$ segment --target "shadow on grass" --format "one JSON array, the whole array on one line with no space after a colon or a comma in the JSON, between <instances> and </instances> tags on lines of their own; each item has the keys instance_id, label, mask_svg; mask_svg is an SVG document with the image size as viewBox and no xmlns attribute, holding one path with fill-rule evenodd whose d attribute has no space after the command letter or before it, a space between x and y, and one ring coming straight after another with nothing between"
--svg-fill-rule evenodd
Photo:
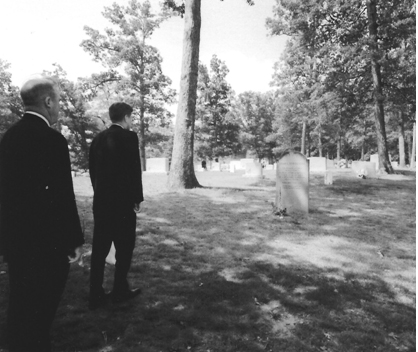
<instances>
[{"instance_id":1,"label":"shadow on grass","mask_svg":"<svg viewBox=\"0 0 418 352\"><path fill-rule=\"evenodd\" d=\"M97 350L110 344L113 351L275 351L369 351L376 350L385 351L412 350L414 345L415 321L415 312L413 308L393 302L393 293L383 281L375 277L348 275L342 280L330 279L321 268L302 268L298 266L277 266L260 262L252 263L232 278L226 279L221 271L215 269L204 272L186 270L180 265L174 265L168 270L166 266L145 262L132 267L131 282L140 282L145 289L143 296L135 301L118 306L112 306L93 312L86 311L85 304L76 288L87 285L86 276L82 268L78 268L72 273L64 303L73 303L61 308L54 327L54 338L58 351ZM203 257L194 258L188 253L188 261L196 263L201 262Z\"/></svg>"},{"instance_id":2,"label":"shadow on grass","mask_svg":"<svg viewBox=\"0 0 418 352\"><path fill-rule=\"evenodd\" d=\"M74 265L52 331L56 351L193 351L204 352L238 351L242 352L273 351L348 351L413 351L415 347L415 304L399 302L398 293L381 274L393 264L377 257L373 246L388 225L383 219L375 231L357 233L354 224L358 217L345 211L343 218L331 217L339 206L355 208L357 203L363 203L363 221L370 221L377 216L370 201L379 202L381 194L378 188L368 195L368 200L350 199L357 191L350 192L350 185L341 184L347 188L346 199L339 192L339 187L319 189L322 199L327 198L330 205L318 201L319 193L312 194L314 211L308 220L286 218L281 220L271 214L269 199L275 193L214 187L179 193L164 193L148 197L144 213L139 216L136 247L129 278L133 287L143 287L143 294L133 301L119 305L110 305L92 312L87 309L89 266L88 260L83 267ZM87 242L91 244L92 222L88 198L79 204L84 215ZM1 291L0 323L3 332L7 290L6 275L0 275ZM113 267L107 265L105 286L111 290ZM396 243L414 244L409 235L400 239L392 238ZM404 295L415 300L415 293L404 288ZM403 226L401 217L398 227L410 234L413 230ZM325 247L336 252L327 258L323 252ZM385 196L390 202L396 198L390 194ZM400 190L407 193L409 189L404 185ZM410 253L406 265L411 266ZM3 333L0 346L4 346Z\"/></svg>"}]
</instances>

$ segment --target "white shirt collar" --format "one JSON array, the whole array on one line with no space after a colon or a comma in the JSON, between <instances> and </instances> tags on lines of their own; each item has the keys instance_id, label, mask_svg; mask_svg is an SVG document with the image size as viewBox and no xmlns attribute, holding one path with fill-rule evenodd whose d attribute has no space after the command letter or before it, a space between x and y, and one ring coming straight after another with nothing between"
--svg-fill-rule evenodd
<instances>
[{"instance_id":1,"label":"white shirt collar","mask_svg":"<svg viewBox=\"0 0 418 352\"><path fill-rule=\"evenodd\" d=\"M48 127L50 127L50 123L49 122L45 117L38 113L31 111L27 111L24 113L32 114L39 117L45 121L47 123Z\"/></svg>"}]
</instances>

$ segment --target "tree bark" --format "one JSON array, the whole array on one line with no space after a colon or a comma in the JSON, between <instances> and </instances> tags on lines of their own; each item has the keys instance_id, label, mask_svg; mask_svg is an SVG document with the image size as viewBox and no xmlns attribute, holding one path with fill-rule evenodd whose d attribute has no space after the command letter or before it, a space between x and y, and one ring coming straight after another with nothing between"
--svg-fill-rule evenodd
<instances>
[{"instance_id":1,"label":"tree bark","mask_svg":"<svg viewBox=\"0 0 418 352\"><path fill-rule=\"evenodd\" d=\"M381 68L378 59L378 44L377 31L378 27L377 22L377 5L376 7L377 0L367 0L367 7L368 23L370 38L370 47L371 69L374 89L375 111L375 121L379 161L379 169L383 169L389 173L393 173L393 169L389 160L385 127L384 112L384 98L382 90L381 75Z\"/></svg>"},{"instance_id":2,"label":"tree bark","mask_svg":"<svg viewBox=\"0 0 418 352\"><path fill-rule=\"evenodd\" d=\"M405 167L406 163L405 150L405 137L404 122L404 118L402 110L400 113L400 127L398 140L399 146L399 166L401 167Z\"/></svg>"},{"instance_id":3,"label":"tree bark","mask_svg":"<svg viewBox=\"0 0 418 352\"><path fill-rule=\"evenodd\" d=\"M338 135L337 142L337 160L339 163L341 156L341 137L342 136Z\"/></svg>"},{"instance_id":4,"label":"tree bark","mask_svg":"<svg viewBox=\"0 0 418 352\"><path fill-rule=\"evenodd\" d=\"M142 171L146 171L146 163L145 140L145 99L146 89L144 79L145 68L144 57L143 53L141 53L140 80L139 78L140 86L140 119L139 134L140 132L139 141L139 151ZM145 36L143 36L142 43L143 47L145 47Z\"/></svg>"},{"instance_id":5,"label":"tree bark","mask_svg":"<svg viewBox=\"0 0 418 352\"><path fill-rule=\"evenodd\" d=\"M416 165L415 159L416 151L416 122L414 122L413 127L412 145L411 158L410 163L410 167L411 169L415 169Z\"/></svg>"},{"instance_id":6,"label":"tree bark","mask_svg":"<svg viewBox=\"0 0 418 352\"><path fill-rule=\"evenodd\" d=\"M365 150L364 146L364 142L362 143L361 152L361 158L360 156L361 161L364 161L365 155L364 150L365 152L364 148Z\"/></svg>"},{"instance_id":7,"label":"tree bark","mask_svg":"<svg viewBox=\"0 0 418 352\"><path fill-rule=\"evenodd\" d=\"M185 17L183 47L183 53L179 99L176 120L172 159L168 180L168 184L171 189L188 189L200 186L196 177L194 170L193 159L194 137L197 89L198 69L201 19L200 10L201 4L201 0L186 0L185 5Z\"/></svg>"},{"instance_id":8,"label":"tree bark","mask_svg":"<svg viewBox=\"0 0 418 352\"><path fill-rule=\"evenodd\" d=\"M311 143L309 127L307 126L306 130L307 146L307 151L306 153L308 157L311 157Z\"/></svg>"},{"instance_id":9,"label":"tree bark","mask_svg":"<svg viewBox=\"0 0 418 352\"><path fill-rule=\"evenodd\" d=\"M408 154L408 163L406 164L410 165L411 164L412 148L412 136L408 134L406 137L407 150Z\"/></svg>"},{"instance_id":10,"label":"tree bark","mask_svg":"<svg viewBox=\"0 0 418 352\"><path fill-rule=\"evenodd\" d=\"M322 138L322 134L321 130L319 130L318 141L318 147L319 153L319 157L322 157L323 155L323 151Z\"/></svg>"},{"instance_id":11,"label":"tree bark","mask_svg":"<svg viewBox=\"0 0 418 352\"><path fill-rule=\"evenodd\" d=\"M305 155L306 147L305 148L306 132L306 122L307 121L303 120L302 124L302 128L301 145L301 152L304 156Z\"/></svg>"},{"instance_id":12,"label":"tree bark","mask_svg":"<svg viewBox=\"0 0 418 352\"><path fill-rule=\"evenodd\" d=\"M361 161L364 161L364 152L366 141L367 125L366 120L364 120L364 133L361 143Z\"/></svg>"},{"instance_id":13,"label":"tree bark","mask_svg":"<svg viewBox=\"0 0 418 352\"><path fill-rule=\"evenodd\" d=\"M142 171L146 171L146 162L145 143L145 132L144 111L144 106L142 101L143 99L143 95L141 98L140 116L139 137L139 151Z\"/></svg>"}]
</instances>

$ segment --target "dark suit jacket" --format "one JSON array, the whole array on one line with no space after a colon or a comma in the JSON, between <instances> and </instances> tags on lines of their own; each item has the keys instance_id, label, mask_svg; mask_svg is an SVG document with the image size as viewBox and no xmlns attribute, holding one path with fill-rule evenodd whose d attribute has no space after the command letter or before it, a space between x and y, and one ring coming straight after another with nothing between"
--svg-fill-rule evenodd
<instances>
[{"instance_id":1,"label":"dark suit jacket","mask_svg":"<svg viewBox=\"0 0 418 352\"><path fill-rule=\"evenodd\" d=\"M60 133L52 129L40 118L31 114L25 114L22 119L12 126L4 135L0 144L0 254L25 256L30 254L45 255L60 252L71 253L77 247L83 244L84 240L77 210L71 175L71 168L67 141Z\"/></svg>"},{"instance_id":2,"label":"dark suit jacket","mask_svg":"<svg viewBox=\"0 0 418 352\"><path fill-rule=\"evenodd\" d=\"M138 136L133 132L124 129L120 126L116 125L112 125L106 130L98 134L94 139L90 147L89 162L89 166L90 176L94 191L93 211L95 215L102 215L107 216L121 214L125 214L133 211L134 204L142 202L143 197L141 167L139 153L139 149Z\"/></svg>"}]
</instances>

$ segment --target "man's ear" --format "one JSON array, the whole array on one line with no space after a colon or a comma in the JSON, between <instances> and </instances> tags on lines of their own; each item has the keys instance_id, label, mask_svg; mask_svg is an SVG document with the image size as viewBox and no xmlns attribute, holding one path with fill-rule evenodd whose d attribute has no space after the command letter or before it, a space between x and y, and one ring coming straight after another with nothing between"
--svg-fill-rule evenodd
<instances>
[{"instance_id":1,"label":"man's ear","mask_svg":"<svg viewBox=\"0 0 418 352\"><path fill-rule=\"evenodd\" d=\"M50 108L52 105L52 100L50 96L46 96L44 100L46 107Z\"/></svg>"}]
</instances>

